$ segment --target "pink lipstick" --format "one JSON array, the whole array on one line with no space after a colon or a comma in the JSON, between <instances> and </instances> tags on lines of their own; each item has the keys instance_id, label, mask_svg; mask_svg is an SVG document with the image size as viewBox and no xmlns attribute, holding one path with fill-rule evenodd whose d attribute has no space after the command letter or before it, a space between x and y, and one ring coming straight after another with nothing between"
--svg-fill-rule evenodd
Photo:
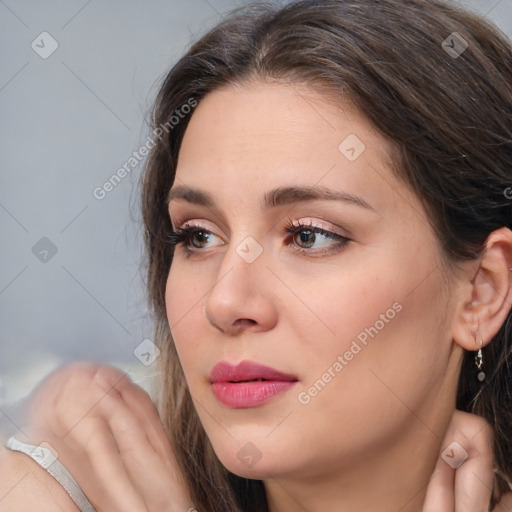
<instances>
[{"instance_id":1,"label":"pink lipstick","mask_svg":"<svg viewBox=\"0 0 512 512\"><path fill-rule=\"evenodd\" d=\"M246 408L258 406L287 391L298 381L296 376L290 375L252 361L243 361L235 366L225 362L221 362L215 365L210 374L210 380L213 393L220 403L231 408Z\"/></svg>"}]
</instances>

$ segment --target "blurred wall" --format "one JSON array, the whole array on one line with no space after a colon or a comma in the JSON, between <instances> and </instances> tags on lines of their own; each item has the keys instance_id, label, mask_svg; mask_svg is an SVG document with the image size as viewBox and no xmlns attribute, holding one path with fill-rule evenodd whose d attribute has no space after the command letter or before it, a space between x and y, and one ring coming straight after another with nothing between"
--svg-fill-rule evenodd
<instances>
[{"instance_id":1,"label":"blurred wall","mask_svg":"<svg viewBox=\"0 0 512 512\"><path fill-rule=\"evenodd\" d=\"M135 165L115 187L101 187L146 142L146 118L156 91L155 84L194 40L233 7L244 2L213 0L87 0L57 1L0 0L0 161L0 403L11 403L28 392L44 375L63 362L80 359L107 362L129 369L143 381L151 374L151 342L152 330L139 268L142 254L137 182L142 165ZM508 34L512 36L512 0L473 0L462 3L486 16Z\"/></svg>"}]
</instances>

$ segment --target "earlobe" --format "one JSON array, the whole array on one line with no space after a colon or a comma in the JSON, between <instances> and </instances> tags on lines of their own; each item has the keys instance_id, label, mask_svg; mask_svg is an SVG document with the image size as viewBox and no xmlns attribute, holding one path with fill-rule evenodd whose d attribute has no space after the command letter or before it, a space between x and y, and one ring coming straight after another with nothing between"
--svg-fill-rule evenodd
<instances>
[{"instance_id":1,"label":"earlobe","mask_svg":"<svg viewBox=\"0 0 512 512\"><path fill-rule=\"evenodd\" d=\"M454 319L453 336L454 341L467 350L476 351L489 343L499 330L509 314L512 307L512 231L507 228L500 228L489 235L485 243L485 251L481 258L477 271L472 279L468 272L465 287L466 296L462 298L456 318Z\"/></svg>"}]
</instances>

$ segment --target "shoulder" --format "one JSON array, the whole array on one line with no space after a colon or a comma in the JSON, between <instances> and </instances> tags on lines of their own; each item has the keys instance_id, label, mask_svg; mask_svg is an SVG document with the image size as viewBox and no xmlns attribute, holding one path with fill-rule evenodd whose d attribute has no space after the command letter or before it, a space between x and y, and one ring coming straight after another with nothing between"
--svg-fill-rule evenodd
<instances>
[{"instance_id":1,"label":"shoulder","mask_svg":"<svg viewBox=\"0 0 512 512\"><path fill-rule=\"evenodd\" d=\"M24 454L11 451L1 445L0 450L0 512L18 512L24 510L37 510L41 512L80 512L62 486L46 471Z\"/></svg>"}]
</instances>

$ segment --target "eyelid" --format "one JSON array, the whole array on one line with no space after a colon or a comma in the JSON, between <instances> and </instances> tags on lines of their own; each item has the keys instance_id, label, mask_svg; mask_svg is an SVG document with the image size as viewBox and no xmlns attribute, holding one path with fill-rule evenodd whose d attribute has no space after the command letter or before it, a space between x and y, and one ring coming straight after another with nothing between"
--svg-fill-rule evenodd
<instances>
[{"instance_id":1,"label":"eyelid","mask_svg":"<svg viewBox=\"0 0 512 512\"><path fill-rule=\"evenodd\" d=\"M351 238L351 235L349 231L343 228L337 227L331 223L324 224L325 221L321 219L315 221L311 219L306 220L302 218L297 219L287 219L288 226L292 227L297 229L301 227L310 227L314 229L319 229L325 231L330 232L341 237L347 238Z\"/></svg>"},{"instance_id":2,"label":"eyelid","mask_svg":"<svg viewBox=\"0 0 512 512\"><path fill-rule=\"evenodd\" d=\"M176 201L172 208L169 205L168 213L171 220L172 229L184 228L188 223L195 222L202 228L214 232L214 230L208 227L203 220L199 220L203 214L206 214L216 228L224 231L225 232L229 232L228 224L224 222L224 218L217 215L208 208L203 206L184 204L180 201ZM174 222L179 219L187 219L180 222Z\"/></svg>"},{"instance_id":3,"label":"eyelid","mask_svg":"<svg viewBox=\"0 0 512 512\"><path fill-rule=\"evenodd\" d=\"M225 242L224 238L216 233L216 231L201 221L196 221L192 220L185 221L179 224L176 229L183 230L189 228L191 228L208 231L224 241Z\"/></svg>"},{"instance_id":4,"label":"eyelid","mask_svg":"<svg viewBox=\"0 0 512 512\"><path fill-rule=\"evenodd\" d=\"M297 228L305 226L332 232L340 236L348 238L352 238L351 232L346 228L337 226L329 222L325 225L325 220L321 219L313 220L310 218L286 218L282 221L285 223L285 227L290 226ZM177 224L171 221L171 227L173 231L180 229L185 229L189 227L206 230L217 236L225 241L223 237L217 234L215 230L202 221L191 219Z\"/></svg>"},{"instance_id":5,"label":"eyelid","mask_svg":"<svg viewBox=\"0 0 512 512\"><path fill-rule=\"evenodd\" d=\"M330 223L326 226L322 219L315 221L311 219L298 219L284 218L284 228L287 233L290 233L291 229L295 230L306 227L332 233L332 234L343 238L352 239L351 233L347 230L343 228L337 227ZM182 222L175 227L173 222L172 227L173 231L179 230L183 230L190 228L207 231L219 238L225 243L227 243L223 236L219 235L216 231L201 221L194 221L193 219Z\"/></svg>"}]
</instances>

